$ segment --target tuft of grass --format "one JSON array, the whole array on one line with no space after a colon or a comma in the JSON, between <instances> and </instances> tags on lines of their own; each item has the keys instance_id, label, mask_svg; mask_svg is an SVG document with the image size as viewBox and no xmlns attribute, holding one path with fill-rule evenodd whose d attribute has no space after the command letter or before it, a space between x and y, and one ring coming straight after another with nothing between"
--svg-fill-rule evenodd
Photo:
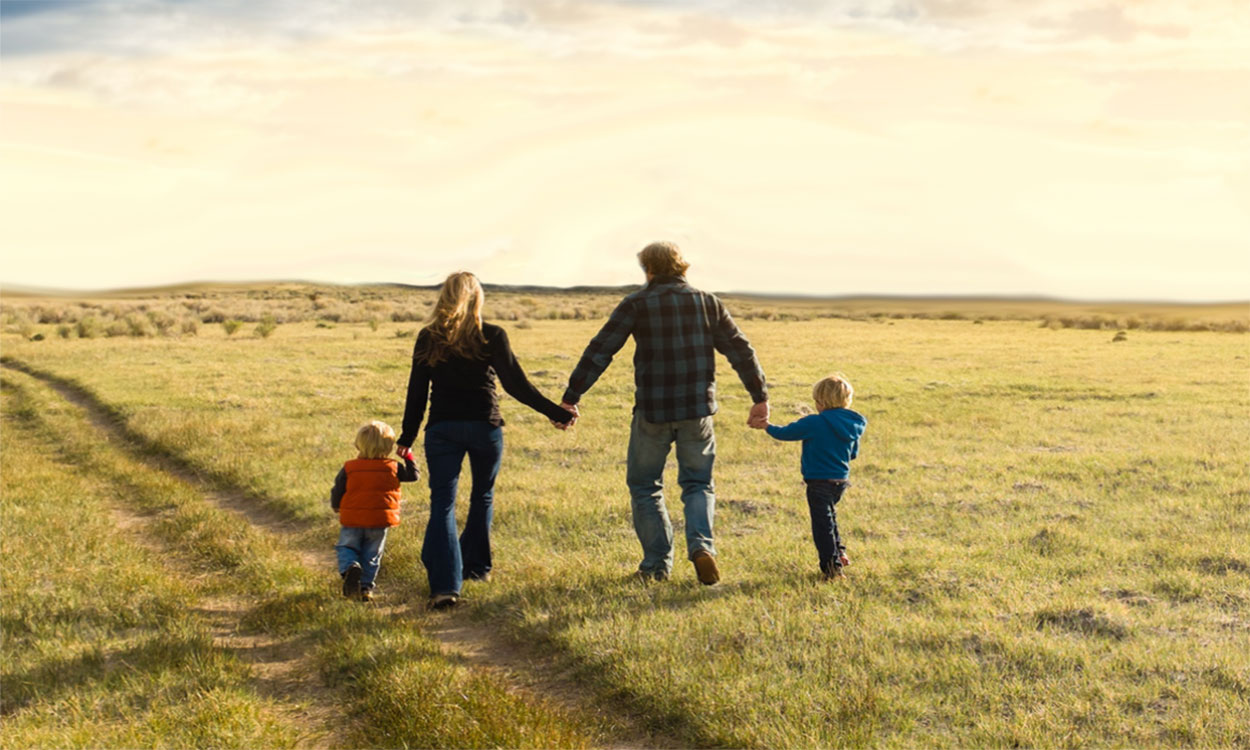
<instances>
[{"instance_id":1,"label":"tuft of grass","mask_svg":"<svg viewBox=\"0 0 1250 750\"><path fill-rule=\"evenodd\" d=\"M277 329L277 323L275 319L272 315L265 315L257 325L254 330L255 336L262 338L267 338Z\"/></svg>"}]
</instances>

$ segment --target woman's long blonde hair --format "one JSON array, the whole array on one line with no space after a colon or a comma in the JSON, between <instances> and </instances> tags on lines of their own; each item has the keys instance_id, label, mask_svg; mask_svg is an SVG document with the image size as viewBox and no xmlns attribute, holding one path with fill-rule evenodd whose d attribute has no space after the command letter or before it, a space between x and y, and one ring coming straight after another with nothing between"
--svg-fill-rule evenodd
<instances>
[{"instance_id":1,"label":"woman's long blonde hair","mask_svg":"<svg viewBox=\"0 0 1250 750\"><path fill-rule=\"evenodd\" d=\"M428 333L428 345L417 355L432 367L453 356L475 359L481 354L485 341L482 331L482 320L481 313L484 301L484 294L480 283L475 275L469 272L456 272L448 276L441 289L440 294L425 328Z\"/></svg>"}]
</instances>

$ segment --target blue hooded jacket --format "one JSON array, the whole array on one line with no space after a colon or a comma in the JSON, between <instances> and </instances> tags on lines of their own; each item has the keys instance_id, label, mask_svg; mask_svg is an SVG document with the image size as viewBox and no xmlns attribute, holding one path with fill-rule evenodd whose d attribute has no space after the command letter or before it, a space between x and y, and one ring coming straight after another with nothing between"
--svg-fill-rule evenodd
<instances>
[{"instance_id":1,"label":"blue hooded jacket","mask_svg":"<svg viewBox=\"0 0 1250 750\"><path fill-rule=\"evenodd\" d=\"M844 408L835 408L805 416L786 426L769 425L765 430L774 438L785 441L802 440L801 472L804 479L846 479L849 474L849 462L857 456L859 439L865 431L867 420L857 412Z\"/></svg>"}]
</instances>

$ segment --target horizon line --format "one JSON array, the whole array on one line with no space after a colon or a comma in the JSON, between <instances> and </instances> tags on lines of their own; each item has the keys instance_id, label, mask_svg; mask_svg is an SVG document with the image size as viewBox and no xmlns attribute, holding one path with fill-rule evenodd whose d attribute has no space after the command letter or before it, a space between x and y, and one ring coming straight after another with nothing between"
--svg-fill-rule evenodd
<instances>
[{"instance_id":1,"label":"horizon line","mask_svg":"<svg viewBox=\"0 0 1250 750\"><path fill-rule=\"evenodd\" d=\"M862 292L828 295L793 292L766 292L735 290L713 291L719 296L781 301L844 301L861 300L982 302L1046 302L1050 303L1209 306L1250 305L1250 298L1200 301L1132 298L1077 298L1035 293L1004 294L960 293L919 295L884 292ZM0 282L0 295L9 294L28 297L47 296L67 298L89 296L131 295L186 290L205 287L250 287L270 285L298 285L348 288L357 287L387 287L423 290L438 290L442 284L411 284L399 282L367 282L345 283L296 279L275 279L244 281L199 280L137 287L78 289ZM484 291L494 292L550 294L571 293L623 293L641 288L643 284L557 286L533 284L505 284L482 281Z\"/></svg>"}]
</instances>

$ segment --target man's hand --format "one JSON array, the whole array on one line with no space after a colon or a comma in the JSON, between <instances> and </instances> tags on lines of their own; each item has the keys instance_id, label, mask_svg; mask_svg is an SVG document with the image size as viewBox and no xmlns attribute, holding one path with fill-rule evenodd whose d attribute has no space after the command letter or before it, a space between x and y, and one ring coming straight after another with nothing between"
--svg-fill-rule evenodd
<instances>
[{"instance_id":1,"label":"man's hand","mask_svg":"<svg viewBox=\"0 0 1250 750\"><path fill-rule=\"evenodd\" d=\"M579 416L579 411L577 406L563 401L559 406L572 414L573 418L567 422L561 422L554 420L550 420L552 425L558 429L562 430L566 430L575 424Z\"/></svg>"},{"instance_id":2,"label":"man's hand","mask_svg":"<svg viewBox=\"0 0 1250 750\"><path fill-rule=\"evenodd\" d=\"M758 429L762 429L768 426L768 420L770 413L769 405L767 401L763 401L755 404L751 407L747 421L747 425L752 428Z\"/></svg>"},{"instance_id":3,"label":"man's hand","mask_svg":"<svg viewBox=\"0 0 1250 750\"><path fill-rule=\"evenodd\" d=\"M401 458L406 460L412 458L411 446L403 446L396 444L396 454Z\"/></svg>"}]
</instances>

